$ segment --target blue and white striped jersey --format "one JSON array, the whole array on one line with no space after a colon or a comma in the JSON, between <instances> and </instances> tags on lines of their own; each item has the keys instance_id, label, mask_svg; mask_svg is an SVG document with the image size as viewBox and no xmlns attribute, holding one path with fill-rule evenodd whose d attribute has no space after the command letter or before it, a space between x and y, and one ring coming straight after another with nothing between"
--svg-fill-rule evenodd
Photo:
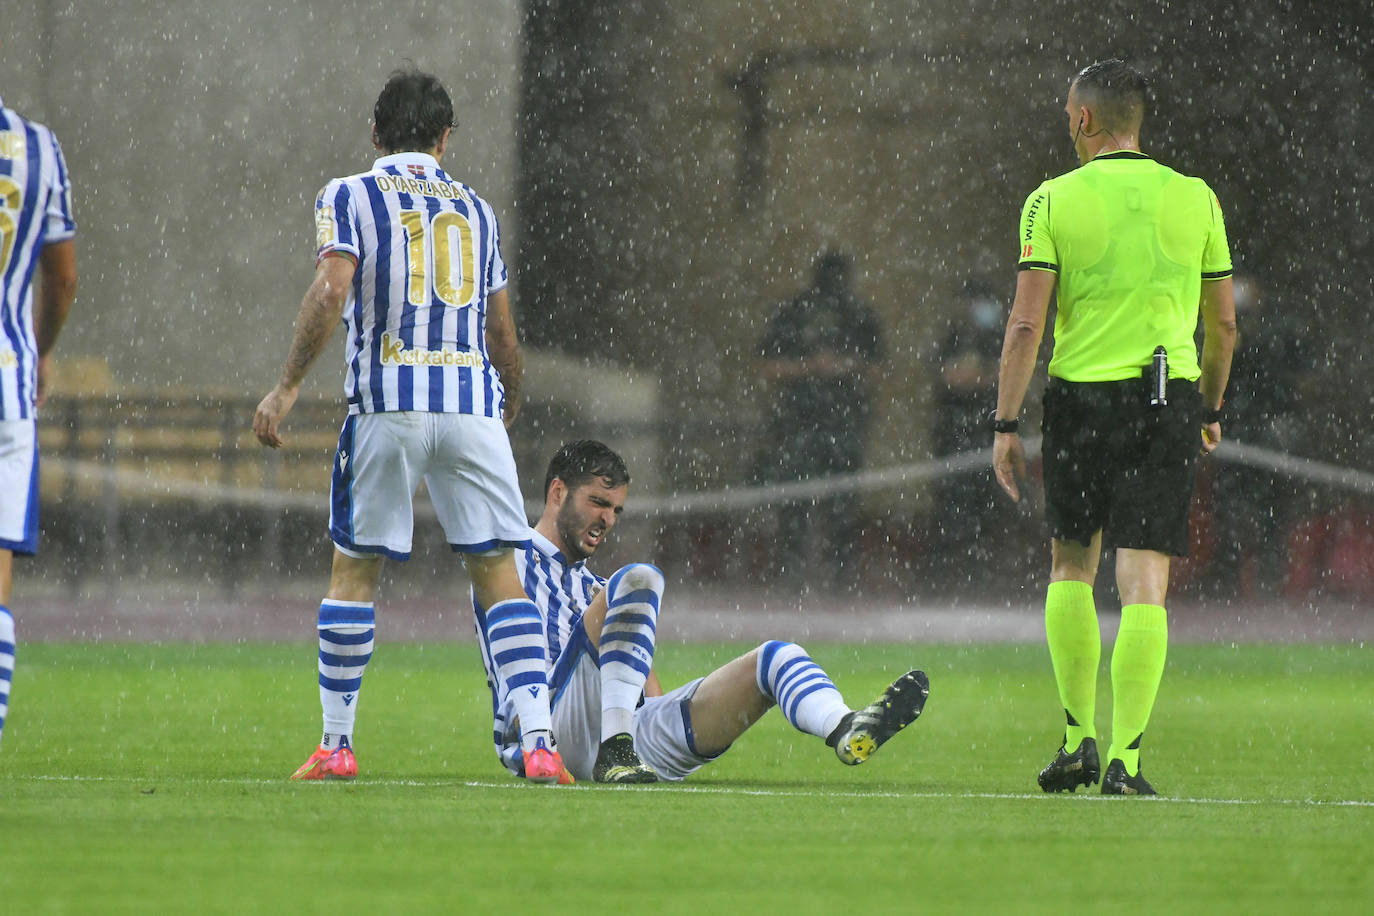
<instances>
[{"instance_id":1,"label":"blue and white striped jersey","mask_svg":"<svg viewBox=\"0 0 1374 916\"><path fill-rule=\"evenodd\" d=\"M0 296L0 420L32 419L37 389L37 346L34 333L32 279L43 246L71 238L75 233L67 168L57 139L47 127L26 120L0 103Z\"/></svg>"},{"instance_id":2,"label":"blue and white striped jersey","mask_svg":"<svg viewBox=\"0 0 1374 916\"><path fill-rule=\"evenodd\" d=\"M350 412L417 411L461 413L500 418L504 393L498 373L488 358L485 338L487 297L507 286L507 269L499 251L500 231L494 212L471 188L451 179L428 153L407 152L381 157L367 173L330 181L316 199L317 259L338 252L352 257L358 265L344 318L347 328L345 389Z\"/></svg>"},{"instance_id":3,"label":"blue and white striped jersey","mask_svg":"<svg viewBox=\"0 0 1374 916\"><path fill-rule=\"evenodd\" d=\"M589 570L585 561L570 563L546 537L533 528L529 531L530 547L514 549L516 567L526 593L539 609L544 621L550 691L558 687L555 669L559 657L581 626L582 615L607 581ZM518 754L518 744L513 749L505 744L504 737L508 717L513 711L503 685L499 683L486 634L485 611L473 597L477 635L492 695L494 719L494 739L498 752L509 766L513 760L505 760L504 753Z\"/></svg>"}]
</instances>

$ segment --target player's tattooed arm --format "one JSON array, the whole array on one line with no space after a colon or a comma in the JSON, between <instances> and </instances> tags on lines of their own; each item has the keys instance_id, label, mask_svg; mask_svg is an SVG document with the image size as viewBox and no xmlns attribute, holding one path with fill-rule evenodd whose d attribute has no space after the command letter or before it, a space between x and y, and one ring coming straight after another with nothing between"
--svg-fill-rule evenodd
<instances>
[{"instance_id":1,"label":"player's tattooed arm","mask_svg":"<svg viewBox=\"0 0 1374 916\"><path fill-rule=\"evenodd\" d=\"M351 258L344 256L327 256L319 262L314 280L303 299L293 339L279 384L285 388L298 389L313 364L326 347L342 316L355 270L355 265Z\"/></svg>"},{"instance_id":2,"label":"player's tattooed arm","mask_svg":"<svg viewBox=\"0 0 1374 916\"><path fill-rule=\"evenodd\" d=\"M504 392L503 417L506 426L510 427L519 412L521 384L523 375L523 355L506 288L489 295L487 304L486 342L489 356L499 374Z\"/></svg>"},{"instance_id":3,"label":"player's tattooed arm","mask_svg":"<svg viewBox=\"0 0 1374 916\"><path fill-rule=\"evenodd\" d=\"M301 385L310 368L326 347L342 315L355 269L355 263L348 257L328 256L320 260L314 280L303 299L290 349L278 384L259 404L253 422L254 433L262 444L275 448L284 444L279 432L280 423L295 404Z\"/></svg>"}]
</instances>

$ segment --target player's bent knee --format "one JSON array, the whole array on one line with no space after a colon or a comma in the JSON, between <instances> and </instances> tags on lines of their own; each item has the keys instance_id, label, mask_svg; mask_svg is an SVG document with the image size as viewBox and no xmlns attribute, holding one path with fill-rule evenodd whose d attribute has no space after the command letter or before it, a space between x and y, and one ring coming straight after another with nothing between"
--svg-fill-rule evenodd
<instances>
[{"instance_id":1,"label":"player's bent knee","mask_svg":"<svg viewBox=\"0 0 1374 916\"><path fill-rule=\"evenodd\" d=\"M621 568L612 576L608 586L608 597L613 602L622 597L637 592L648 591L661 598L665 588L665 579L661 571L653 565L645 563L634 563Z\"/></svg>"},{"instance_id":2,"label":"player's bent knee","mask_svg":"<svg viewBox=\"0 0 1374 916\"><path fill-rule=\"evenodd\" d=\"M754 651L757 655L760 662L771 666L779 658L786 659L799 654L805 654L805 650L797 644L792 642L779 640L768 640L757 647Z\"/></svg>"},{"instance_id":3,"label":"player's bent knee","mask_svg":"<svg viewBox=\"0 0 1374 916\"><path fill-rule=\"evenodd\" d=\"M737 666L741 673L748 671L752 676L753 686L766 705L772 705L773 701L761 684L760 675L760 661L769 643L766 642L740 656L730 665Z\"/></svg>"},{"instance_id":4,"label":"player's bent knee","mask_svg":"<svg viewBox=\"0 0 1374 916\"><path fill-rule=\"evenodd\" d=\"M776 640L770 640L761 644L754 652L756 657L755 672L755 681L760 692L770 700L776 701L769 684L773 679L773 674L783 665L792 659L806 656L805 649L794 643Z\"/></svg>"}]
</instances>

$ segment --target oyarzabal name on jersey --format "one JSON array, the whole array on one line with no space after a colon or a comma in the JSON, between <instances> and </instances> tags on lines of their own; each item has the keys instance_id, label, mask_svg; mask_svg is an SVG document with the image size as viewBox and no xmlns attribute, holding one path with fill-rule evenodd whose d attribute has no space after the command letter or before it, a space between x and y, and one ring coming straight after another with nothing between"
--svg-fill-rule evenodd
<instances>
[{"instance_id":1,"label":"oyarzabal name on jersey","mask_svg":"<svg viewBox=\"0 0 1374 916\"><path fill-rule=\"evenodd\" d=\"M394 337L388 332L383 332L381 339L381 361L383 366L427 366L479 368L484 364L481 354L471 351L435 350L418 347L407 348L402 340Z\"/></svg>"},{"instance_id":2,"label":"oyarzabal name on jersey","mask_svg":"<svg viewBox=\"0 0 1374 916\"><path fill-rule=\"evenodd\" d=\"M470 203L471 198L463 187L454 183L387 175L380 175L375 178L378 191L404 193L413 195L455 199L460 199Z\"/></svg>"}]
</instances>

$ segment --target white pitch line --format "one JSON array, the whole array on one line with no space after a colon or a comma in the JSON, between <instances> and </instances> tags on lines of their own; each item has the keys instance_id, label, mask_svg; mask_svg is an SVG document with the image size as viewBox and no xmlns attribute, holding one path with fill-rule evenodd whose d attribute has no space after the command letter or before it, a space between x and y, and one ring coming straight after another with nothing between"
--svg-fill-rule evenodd
<instances>
[{"instance_id":1,"label":"white pitch line","mask_svg":"<svg viewBox=\"0 0 1374 916\"><path fill-rule=\"evenodd\" d=\"M815 791L757 789L742 787L685 785L663 783L655 788L670 789L677 793L788 798L905 799L951 800L970 799L1052 802L1060 796L1045 793L925 792L857 791L853 790ZM1374 808L1374 800L1264 799L1227 799L1154 796L1134 800L1142 803L1225 806L1265 806ZM373 779L361 778L351 782L355 785L389 787L441 788L455 786L483 789L534 791L551 787L534 786L514 780L507 782L394 779ZM10 779L45 782L105 782L147 786L156 789L161 782L157 779L138 779L127 777L60 775L13 775ZM279 786L288 783L287 779L233 778L200 779L177 777L166 780L169 785L200 785ZM1113 803L1115 798L1087 793L1071 797L1087 801ZM643 791L643 786L597 786L628 792ZM572 787L561 787L559 791L576 791L588 784Z\"/></svg>"}]
</instances>

